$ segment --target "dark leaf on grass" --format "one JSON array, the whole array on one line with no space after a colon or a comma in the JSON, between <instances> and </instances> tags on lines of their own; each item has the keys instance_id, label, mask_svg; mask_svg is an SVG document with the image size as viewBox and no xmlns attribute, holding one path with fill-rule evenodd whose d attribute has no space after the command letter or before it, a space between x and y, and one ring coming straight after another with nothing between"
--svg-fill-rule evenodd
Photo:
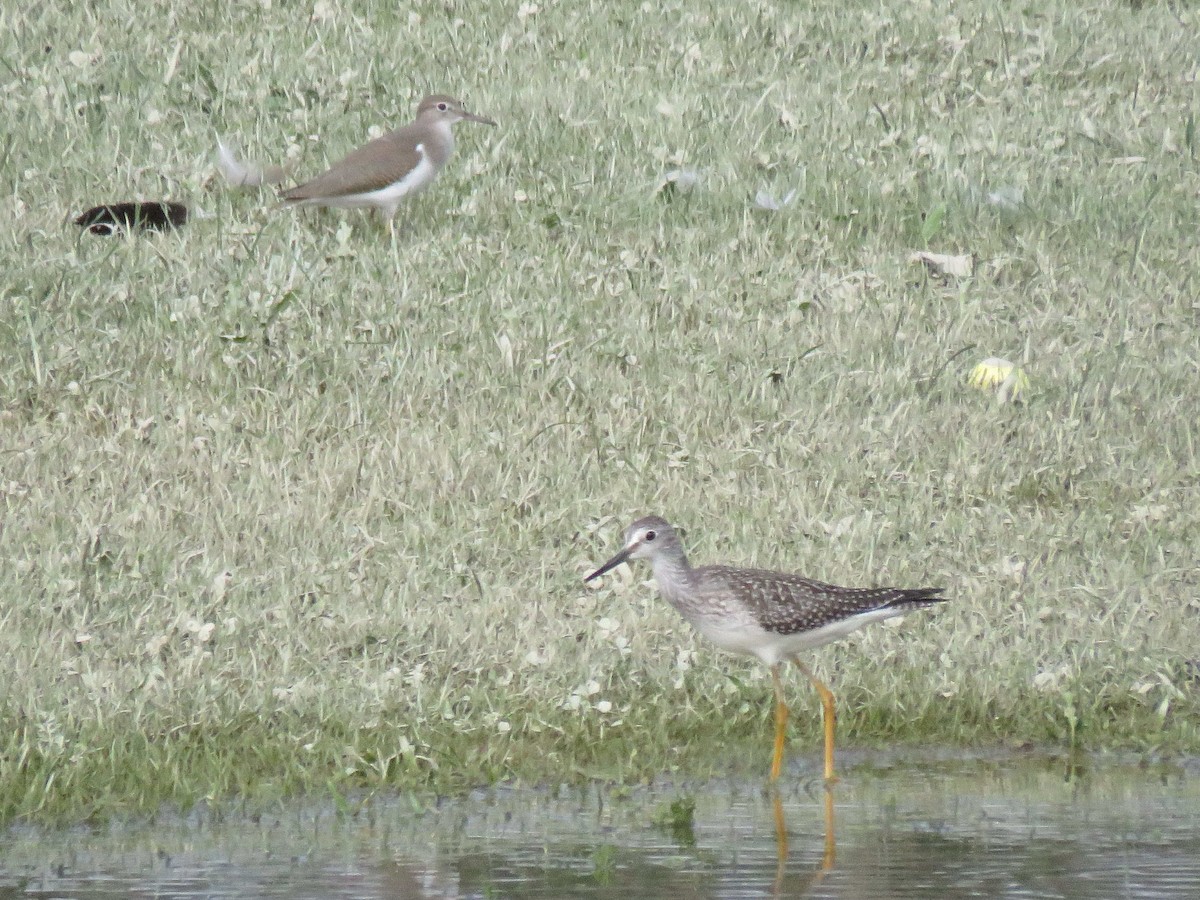
<instances>
[{"instance_id":1,"label":"dark leaf on grass","mask_svg":"<svg viewBox=\"0 0 1200 900\"><path fill-rule=\"evenodd\" d=\"M161 230L177 228L186 223L188 216L188 208L180 203L161 201L125 202L101 205L89 209L74 220L76 225L86 228L94 234L107 235L134 228Z\"/></svg>"}]
</instances>

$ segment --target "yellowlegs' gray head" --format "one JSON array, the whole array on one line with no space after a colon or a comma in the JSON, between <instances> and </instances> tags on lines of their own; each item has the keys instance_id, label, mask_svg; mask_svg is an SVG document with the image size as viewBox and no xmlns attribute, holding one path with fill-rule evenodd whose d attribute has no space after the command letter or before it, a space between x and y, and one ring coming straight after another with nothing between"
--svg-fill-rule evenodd
<instances>
[{"instance_id":1,"label":"yellowlegs' gray head","mask_svg":"<svg viewBox=\"0 0 1200 900\"><path fill-rule=\"evenodd\" d=\"M657 516L647 516L637 520L628 527L625 533L625 544L622 550L599 568L586 577L585 581L590 581L631 559L685 558L676 530L664 519Z\"/></svg>"}]
</instances>

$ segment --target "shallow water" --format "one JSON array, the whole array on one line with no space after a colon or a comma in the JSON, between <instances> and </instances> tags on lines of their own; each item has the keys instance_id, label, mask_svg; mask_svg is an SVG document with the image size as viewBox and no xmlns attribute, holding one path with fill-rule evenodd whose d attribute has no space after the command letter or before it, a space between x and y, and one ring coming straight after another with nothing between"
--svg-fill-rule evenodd
<instances>
[{"instance_id":1,"label":"shallow water","mask_svg":"<svg viewBox=\"0 0 1200 900\"><path fill-rule=\"evenodd\" d=\"M909 897L1200 898L1200 764L1136 766L1092 761L1081 768L1056 759L955 759L900 761L881 756L845 755L830 809L822 787L787 777L777 795L766 792L761 782L670 783L634 788L494 789L431 805L401 799L375 800L340 815L330 807L294 806L249 819L202 815L157 821L153 827L43 833L12 829L0 842L0 897L112 898L123 897L192 898L715 897L799 896L865 898ZM784 842L777 835L776 813L785 819Z\"/></svg>"}]
</instances>

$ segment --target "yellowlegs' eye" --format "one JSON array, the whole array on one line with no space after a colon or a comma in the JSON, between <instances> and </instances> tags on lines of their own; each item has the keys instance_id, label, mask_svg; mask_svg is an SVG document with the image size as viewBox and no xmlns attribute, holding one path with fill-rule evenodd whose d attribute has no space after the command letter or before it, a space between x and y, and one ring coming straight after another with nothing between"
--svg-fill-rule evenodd
<instances>
[{"instance_id":1,"label":"yellowlegs' eye","mask_svg":"<svg viewBox=\"0 0 1200 900\"><path fill-rule=\"evenodd\" d=\"M448 109L448 105L444 102L442 102L437 105L438 111L445 111Z\"/></svg>"},{"instance_id":2,"label":"yellowlegs' eye","mask_svg":"<svg viewBox=\"0 0 1200 900\"><path fill-rule=\"evenodd\" d=\"M657 535L655 531L651 530L646 532L644 538L645 542L649 543L654 541Z\"/></svg>"}]
</instances>

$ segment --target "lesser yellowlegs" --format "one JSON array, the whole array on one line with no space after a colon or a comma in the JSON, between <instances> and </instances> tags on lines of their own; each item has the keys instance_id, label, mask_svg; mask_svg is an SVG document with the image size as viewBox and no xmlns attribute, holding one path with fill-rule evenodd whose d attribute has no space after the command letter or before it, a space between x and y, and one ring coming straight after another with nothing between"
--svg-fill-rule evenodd
<instances>
[{"instance_id":1,"label":"lesser yellowlegs","mask_svg":"<svg viewBox=\"0 0 1200 900\"><path fill-rule=\"evenodd\" d=\"M724 650L755 656L770 668L776 700L776 731L770 779L777 780L782 763L788 714L778 669L790 659L811 681L822 701L825 731L825 779L834 781L834 697L829 689L796 655L840 638L867 624L903 614L910 610L945 601L940 588L845 588L791 574L765 570L719 566L691 567L674 528L661 517L649 516L634 521L626 530L624 548L584 580L591 581L629 559L649 559L662 596L708 639Z\"/></svg>"}]
</instances>

